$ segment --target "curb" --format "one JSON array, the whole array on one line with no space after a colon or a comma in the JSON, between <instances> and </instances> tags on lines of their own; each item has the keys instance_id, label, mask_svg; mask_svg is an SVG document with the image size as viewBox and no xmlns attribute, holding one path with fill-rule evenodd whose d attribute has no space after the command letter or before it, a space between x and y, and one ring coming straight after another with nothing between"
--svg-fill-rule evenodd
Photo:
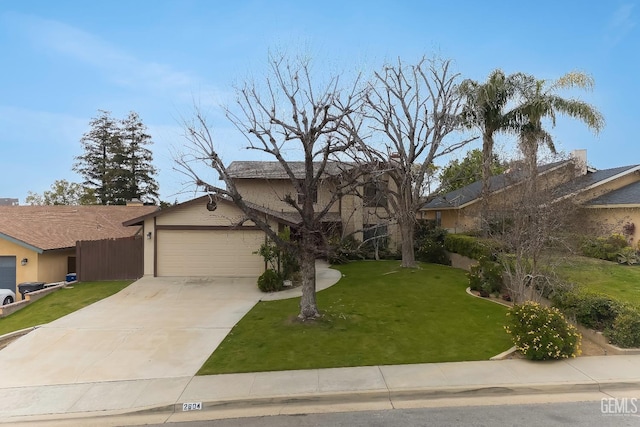
<instances>
[{"instance_id":1,"label":"curb","mask_svg":"<svg viewBox=\"0 0 640 427\"><path fill-rule=\"evenodd\" d=\"M249 398L227 399L202 402L202 409L197 411L182 411L183 402L177 403L137 408L101 411L47 414L11 417L0 421L0 425L7 423L57 421L57 422L86 420L91 418L105 420L111 417L127 416L172 415L221 411L281 407L286 405L299 406L321 405L328 406L351 404L390 404L394 408L394 402L404 402L458 398L480 397L487 396L495 397L519 395L524 396L528 395L586 393L603 393L607 391L636 389L640 388L640 380L600 382L595 381L575 383L546 383L522 385L507 384L421 388L390 390L382 389L369 391L317 393L294 396L269 396Z\"/></svg>"},{"instance_id":2,"label":"curb","mask_svg":"<svg viewBox=\"0 0 640 427\"><path fill-rule=\"evenodd\" d=\"M38 325L26 328L16 331L5 334L4 335L0 335L0 342L16 337L22 336L27 334L32 331L44 325L45 324L42 324Z\"/></svg>"},{"instance_id":3,"label":"curb","mask_svg":"<svg viewBox=\"0 0 640 427\"><path fill-rule=\"evenodd\" d=\"M490 396L497 397L502 396L571 393L600 392L604 389L610 390L640 388L640 381L633 381L601 383L594 381L577 383L547 383L524 385L513 385L513 384L422 388L349 392L339 392L308 394L296 396L270 396L250 398L228 399L202 402L202 412L218 410L239 409L291 405L302 405L317 404L328 405L358 403L386 403L396 401L435 400L439 399ZM183 413L181 402L174 405L166 405L157 407L131 411L130 413L139 415L163 412L168 412L176 414Z\"/></svg>"}]
</instances>

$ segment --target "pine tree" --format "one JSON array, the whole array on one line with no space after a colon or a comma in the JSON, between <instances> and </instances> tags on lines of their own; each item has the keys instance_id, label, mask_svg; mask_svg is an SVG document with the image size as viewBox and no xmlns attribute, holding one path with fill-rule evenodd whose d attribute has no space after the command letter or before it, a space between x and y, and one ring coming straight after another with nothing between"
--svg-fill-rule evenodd
<instances>
[{"instance_id":1,"label":"pine tree","mask_svg":"<svg viewBox=\"0 0 640 427\"><path fill-rule=\"evenodd\" d=\"M136 112L131 112L127 118L123 120L113 119L109 111L99 110L100 115L90 122L91 129L82 136L81 143L85 153L77 157L73 169L85 178L84 185L95 191L95 195L101 204L124 204L128 201L136 198L146 202L157 203L158 195L158 185L154 177L156 170L152 163L153 158L152 153L147 147L153 143L150 135L146 133L147 129Z\"/></svg>"},{"instance_id":2,"label":"pine tree","mask_svg":"<svg viewBox=\"0 0 640 427\"><path fill-rule=\"evenodd\" d=\"M90 130L82 136L81 141L84 153L77 157L73 169L85 178L84 185L95 190L95 195L99 202L104 205L113 203L114 190L113 183L118 175L119 167L115 160L115 154L122 150L121 145L120 131L116 121L111 116L110 111L99 110L100 115L90 121Z\"/></svg>"},{"instance_id":3,"label":"pine tree","mask_svg":"<svg viewBox=\"0 0 640 427\"><path fill-rule=\"evenodd\" d=\"M121 132L123 143L122 161L120 164L122 169L123 195L127 201L136 198L146 202L157 202L158 198L158 185L154 177L157 171L152 163L153 157L151 150L146 148L153 143L150 135L146 133L147 129L137 113L132 111L127 118L121 121Z\"/></svg>"}]
</instances>

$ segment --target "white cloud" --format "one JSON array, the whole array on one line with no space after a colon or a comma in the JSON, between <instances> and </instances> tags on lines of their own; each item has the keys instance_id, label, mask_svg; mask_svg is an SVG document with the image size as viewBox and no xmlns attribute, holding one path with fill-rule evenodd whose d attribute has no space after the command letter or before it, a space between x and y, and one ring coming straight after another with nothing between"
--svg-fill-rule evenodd
<instances>
[{"instance_id":1,"label":"white cloud","mask_svg":"<svg viewBox=\"0 0 640 427\"><path fill-rule=\"evenodd\" d=\"M169 65L153 61L146 61L138 58L131 53L88 32L61 22L28 15L12 14L4 18L26 33L34 45L55 54L61 55L91 66L103 72L112 83L125 87L142 88L152 91L177 92L189 92L193 87L197 87L200 83L198 78L188 72L177 70Z\"/></svg>"},{"instance_id":2,"label":"white cloud","mask_svg":"<svg viewBox=\"0 0 640 427\"><path fill-rule=\"evenodd\" d=\"M614 12L608 21L605 30L605 41L609 47L613 47L619 43L632 31L635 26L635 21L633 18L633 10L635 5L627 3L619 6Z\"/></svg>"}]
</instances>

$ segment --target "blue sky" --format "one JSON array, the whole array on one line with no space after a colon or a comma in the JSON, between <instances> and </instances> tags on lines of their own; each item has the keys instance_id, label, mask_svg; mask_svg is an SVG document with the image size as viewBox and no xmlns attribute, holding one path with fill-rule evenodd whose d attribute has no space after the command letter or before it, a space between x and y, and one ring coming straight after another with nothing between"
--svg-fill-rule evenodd
<instances>
[{"instance_id":1,"label":"blue sky","mask_svg":"<svg viewBox=\"0 0 640 427\"><path fill-rule=\"evenodd\" d=\"M25 198L29 190L42 193L58 178L78 182L83 179L71 171L74 156L81 154L80 138L99 109L111 111L114 117L124 118L131 109L139 113L154 139L153 150L162 201L187 200L195 195L185 176L173 170L172 153L183 149L181 119L193 116L194 99L208 109L225 161L248 159L243 139L222 115L219 106L233 103L233 85L264 74L269 51L304 52L313 58L315 72L325 75L342 70L358 70L369 73L399 56L407 63L436 53L455 62L455 68L465 78L481 80L498 67L509 73L521 71L550 80L574 69L591 74L597 83L594 91L579 96L594 105L605 115L606 127L597 137L572 119L560 119L553 132L558 147L566 152L579 148L588 148L589 163L599 169L640 163L636 138L640 95L640 36L637 24L640 10L636 2L598 1L539 1L535 2L489 1L282 1L152 0L68 1L0 0L0 51L2 55L0 86L0 197ZM502 140L507 150L513 145L511 140Z\"/></svg>"}]
</instances>

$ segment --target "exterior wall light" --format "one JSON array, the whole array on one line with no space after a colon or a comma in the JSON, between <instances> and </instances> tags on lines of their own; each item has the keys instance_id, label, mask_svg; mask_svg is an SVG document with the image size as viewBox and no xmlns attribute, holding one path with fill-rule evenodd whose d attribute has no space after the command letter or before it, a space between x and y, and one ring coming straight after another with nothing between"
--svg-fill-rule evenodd
<instances>
[{"instance_id":1,"label":"exterior wall light","mask_svg":"<svg viewBox=\"0 0 640 427\"><path fill-rule=\"evenodd\" d=\"M27 258L23 258L21 261L21 265L24 266L28 263L28 259Z\"/></svg>"},{"instance_id":2,"label":"exterior wall light","mask_svg":"<svg viewBox=\"0 0 640 427\"><path fill-rule=\"evenodd\" d=\"M151 240L152 236L152 232L151 231L147 233L146 236L148 240Z\"/></svg>"}]
</instances>

